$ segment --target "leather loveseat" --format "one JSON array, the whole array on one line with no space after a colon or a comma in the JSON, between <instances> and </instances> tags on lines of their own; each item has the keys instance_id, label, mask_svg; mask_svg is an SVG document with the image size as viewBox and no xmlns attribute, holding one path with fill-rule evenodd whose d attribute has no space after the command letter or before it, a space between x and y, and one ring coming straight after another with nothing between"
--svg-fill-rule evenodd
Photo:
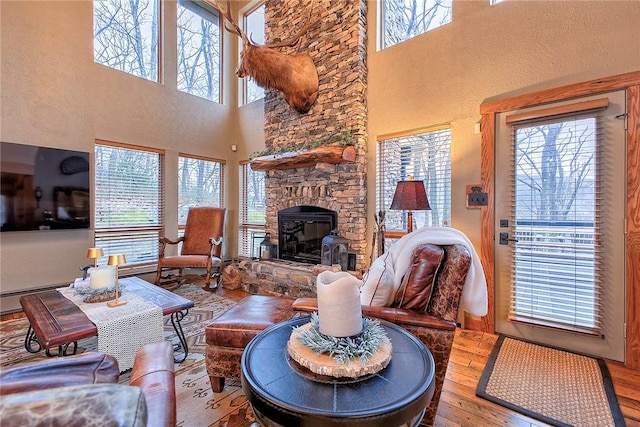
<instances>
[{"instance_id":1,"label":"leather loveseat","mask_svg":"<svg viewBox=\"0 0 640 427\"><path fill-rule=\"evenodd\" d=\"M173 349L170 342L148 344L137 351L131 373L129 384L118 384L119 376L118 363L114 357L99 352L91 352L0 369L0 417L3 427L20 426L152 426L157 427L176 426L176 403Z\"/></svg>"}]
</instances>

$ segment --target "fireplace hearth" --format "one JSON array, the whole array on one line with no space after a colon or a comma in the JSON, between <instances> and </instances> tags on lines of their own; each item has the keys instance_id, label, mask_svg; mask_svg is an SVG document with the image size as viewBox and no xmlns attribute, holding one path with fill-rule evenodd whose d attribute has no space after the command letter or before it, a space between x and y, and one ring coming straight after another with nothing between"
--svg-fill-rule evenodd
<instances>
[{"instance_id":1,"label":"fireplace hearth","mask_svg":"<svg viewBox=\"0 0 640 427\"><path fill-rule=\"evenodd\" d=\"M322 239L337 227L337 212L328 209L312 206L296 206L278 211L278 230L279 258L292 261L313 264L320 264Z\"/></svg>"}]
</instances>

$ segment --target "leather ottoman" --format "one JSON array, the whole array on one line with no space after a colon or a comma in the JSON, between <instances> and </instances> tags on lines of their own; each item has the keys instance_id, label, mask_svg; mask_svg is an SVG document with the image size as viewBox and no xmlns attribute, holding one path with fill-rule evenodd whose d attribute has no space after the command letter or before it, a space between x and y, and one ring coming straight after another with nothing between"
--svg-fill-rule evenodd
<instances>
[{"instance_id":1,"label":"leather ottoman","mask_svg":"<svg viewBox=\"0 0 640 427\"><path fill-rule=\"evenodd\" d=\"M206 340L206 368L214 392L221 392L224 387L224 380L229 377L240 378L242 352L251 339L268 327L293 317L295 313L292 308L293 299L282 297L252 295L243 299L208 325L205 330Z\"/></svg>"}]
</instances>

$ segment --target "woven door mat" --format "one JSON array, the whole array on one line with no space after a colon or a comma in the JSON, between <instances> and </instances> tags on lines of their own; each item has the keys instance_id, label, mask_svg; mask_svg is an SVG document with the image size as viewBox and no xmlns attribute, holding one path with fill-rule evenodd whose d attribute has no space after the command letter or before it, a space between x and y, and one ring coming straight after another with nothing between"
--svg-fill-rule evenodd
<instances>
[{"instance_id":1,"label":"woven door mat","mask_svg":"<svg viewBox=\"0 0 640 427\"><path fill-rule=\"evenodd\" d=\"M493 402L549 424L559 426L624 426L625 422L619 407L610 376L604 360L576 354L530 343L501 335L496 343L477 386L476 395Z\"/></svg>"}]
</instances>

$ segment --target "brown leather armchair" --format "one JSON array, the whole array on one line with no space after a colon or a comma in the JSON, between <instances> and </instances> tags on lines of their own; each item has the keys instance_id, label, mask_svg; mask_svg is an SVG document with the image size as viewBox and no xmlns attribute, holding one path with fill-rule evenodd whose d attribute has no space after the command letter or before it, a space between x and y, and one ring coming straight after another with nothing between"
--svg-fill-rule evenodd
<instances>
[{"instance_id":1,"label":"brown leather armchair","mask_svg":"<svg viewBox=\"0 0 640 427\"><path fill-rule=\"evenodd\" d=\"M427 244L419 247L411 254L411 260L402 281L402 285L395 293L391 307L362 305L363 316L378 318L392 322L404 328L419 338L432 353L436 364L435 387L434 395L420 425L433 425L443 385L454 338L461 294L471 262L471 257L466 247L462 245L441 245ZM317 300L313 298L298 298L293 305L294 310L306 312L317 311Z\"/></svg>"},{"instance_id":2,"label":"brown leather armchair","mask_svg":"<svg viewBox=\"0 0 640 427\"><path fill-rule=\"evenodd\" d=\"M210 283L213 271L217 279L216 286L220 283L222 266L221 253L226 215L226 208L202 207L194 207L189 209L185 229L184 236L176 240L171 240L165 237L160 237L160 249L155 284L164 287L170 283L178 283L170 288L175 289L183 283L178 279L162 280L162 271L169 269L178 270L178 277L182 277L184 268L206 268L205 283L202 288L211 292ZM181 254L174 256L165 256L166 244L176 245L182 242Z\"/></svg>"},{"instance_id":3,"label":"brown leather armchair","mask_svg":"<svg viewBox=\"0 0 640 427\"><path fill-rule=\"evenodd\" d=\"M41 426L98 425L127 426L174 426L176 422L176 402L173 348L170 342L147 344L137 352L128 385L118 384L119 376L118 363L114 357L99 352L91 352L0 369L0 416L3 426Z\"/></svg>"}]
</instances>

